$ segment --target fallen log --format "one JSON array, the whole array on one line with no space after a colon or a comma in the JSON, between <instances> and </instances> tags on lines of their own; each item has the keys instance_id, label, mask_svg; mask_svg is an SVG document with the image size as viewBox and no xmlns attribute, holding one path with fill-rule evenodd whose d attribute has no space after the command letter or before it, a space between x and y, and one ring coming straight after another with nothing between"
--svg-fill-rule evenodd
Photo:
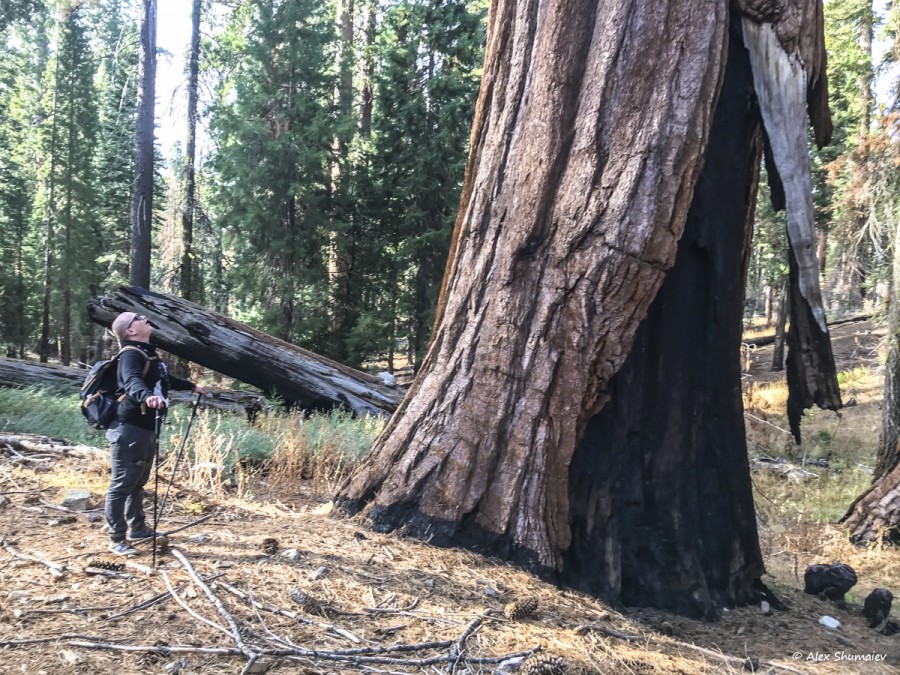
<instances>
[{"instance_id":1,"label":"fallen log","mask_svg":"<svg viewBox=\"0 0 900 675\"><path fill-rule=\"evenodd\" d=\"M345 407L355 412L386 416L393 412L405 392L402 388L386 385L381 378L356 370L271 336L183 299L134 287L123 287L110 297L94 298L88 304L88 314L94 322L108 327L119 313L128 311L145 315L155 330L152 342L169 352L259 388L305 409L322 410Z\"/></svg>"},{"instance_id":2,"label":"fallen log","mask_svg":"<svg viewBox=\"0 0 900 675\"><path fill-rule=\"evenodd\" d=\"M40 386L70 392L78 391L82 385L87 374L86 370L78 368L12 359L0 357L0 387ZM227 390L215 391L209 389L202 399L201 408L205 408L230 412L246 413L250 411L258 411L262 405L260 393ZM171 391L169 398L173 404L184 403L193 403L197 396L189 392Z\"/></svg>"}]
</instances>

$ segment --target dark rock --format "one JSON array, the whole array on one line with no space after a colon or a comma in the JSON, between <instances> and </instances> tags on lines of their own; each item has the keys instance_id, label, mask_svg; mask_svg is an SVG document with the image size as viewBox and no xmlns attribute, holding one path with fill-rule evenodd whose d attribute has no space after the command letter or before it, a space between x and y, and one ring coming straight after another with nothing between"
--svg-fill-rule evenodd
<instances>
[{"instance_id":1,"label":"dark rock","mask_svg":"<svg viewBox=\"0 0 900 675\"><path fill-rule=\"evenodd\" d=\"M804 592L814 595L819 595L835 601L842 602L845 594L857 583L857 576L855 572L850 566L840 563L833 564L817 564L809 566L804 573L804 579L805 585Z\"/></svg>"},{"instance_id":2,"label":"dark rock","mask_svg":"<svg viewBox=\"0 0 900 675\"><path fill-rule=\"evenodd\" d=\"M874 628L878 626L886 619L890 612L892 604L893 596L887 589L879 588L872 591L865 600L864 607L862 613L864 617L868 619L869 627Z\"/></svg>"}]
</instances>

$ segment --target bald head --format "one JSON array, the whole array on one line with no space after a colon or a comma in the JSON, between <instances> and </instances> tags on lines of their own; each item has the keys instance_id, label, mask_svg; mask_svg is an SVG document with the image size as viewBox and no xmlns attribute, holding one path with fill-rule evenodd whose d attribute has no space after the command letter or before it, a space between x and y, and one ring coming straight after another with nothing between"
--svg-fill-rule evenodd
<instances>
[{"instance_id":1,"label":"bald head","mask_svg":"<svg viewBox=\"0 0 900 675\"><path fill-rule=\"evenodd\" d=\"M111 329L114 335L120 340L126 339L126 332L132 321L136 315L132 312L125 312L118 315L111 325Z\"/></svg>"},{"instance_id":2,"label":"bald head","mask_svg":"<svg viewBox=\"0 0 900 675\"><path fill-rule=\"evenodd\" d=\"M118 340L135 340L145 342L149 341L152 328L146 318L147 317L131 312L125 312L118 315L112 323L111 330Z\"/></svg>"}]
</instances>

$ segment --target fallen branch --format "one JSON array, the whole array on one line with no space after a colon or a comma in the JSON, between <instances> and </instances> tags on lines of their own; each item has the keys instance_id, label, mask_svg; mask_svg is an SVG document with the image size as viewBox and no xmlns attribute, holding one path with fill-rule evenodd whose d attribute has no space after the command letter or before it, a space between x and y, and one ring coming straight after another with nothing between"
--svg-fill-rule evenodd
<instances>
[{"instance_id":1,"label":"fallen branch","mask_svg":"<svg viewBox=\"0 0 900 675\"><path fill-rule=\"evenodd\" d=\"M161 575L167 588L169 593L176 602L190 614L199 621L229 636L231 635L228 629L204 617L191 608L188 604L181 599L176 590L172 585L168 575L164 570L160 570Z\"/></svg>"},{"instance_id":2,"label":"fallen branch","mask_svg":"<svg viewBox=\"0 0 900 675\"><path fill-rule=\"evenodd\" d=\"M462 653L466 641L483 623L484 615L474 618L460 636L450 650L450 657L458 658Z\"/></svg>"},{"instance_id":3,"label":"fallen branch","mask_svg":"<svg viewBox=\"0 0 900 675\"><path fill-rule=\"evenodd\" d=\"M249 660L248 668L257 660L258 655L247 647L243 641L238 627L234 619L224 606L221 601L207 584L202 579L185 556L177 549L172 548L171 552L184 566L193 580L205 593L229 625L233 639L240 650Z\"/></svg>"}]
</instances>

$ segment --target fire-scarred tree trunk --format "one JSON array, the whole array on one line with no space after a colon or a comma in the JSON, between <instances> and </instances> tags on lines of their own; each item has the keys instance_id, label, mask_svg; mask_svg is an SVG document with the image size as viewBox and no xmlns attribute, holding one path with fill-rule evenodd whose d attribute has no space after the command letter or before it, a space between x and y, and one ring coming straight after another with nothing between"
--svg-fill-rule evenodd
<instances>
[{"instance_id":1,"label":"fire-scarred tree trunk","mask_svg":"<svg viewBox=\"0 0 900 675\"><path fill-rule=\"evenodd\" d=\"M630 2L501 0L493 4L483 82L472 135L472 147L433 340L413 387L379 439L338 495L337 502L351 512L367 507L375 530L400 528L435 543L461 545L510 559L551 578L617 599L653 604L700 616L713 616L719 604L753 600L762 565L756 535L741 413L738 352L750 205L754 197L761 137L750 68L738 22L734 25L724 102L719 109L707 177L693 196L726 63L729 3L709 1ZM678 270L635 341L635 334L672 264L692 198L689 238L678 255ZM682 401L676 387L690 386Z\"/></svg>"}]
</instances>

